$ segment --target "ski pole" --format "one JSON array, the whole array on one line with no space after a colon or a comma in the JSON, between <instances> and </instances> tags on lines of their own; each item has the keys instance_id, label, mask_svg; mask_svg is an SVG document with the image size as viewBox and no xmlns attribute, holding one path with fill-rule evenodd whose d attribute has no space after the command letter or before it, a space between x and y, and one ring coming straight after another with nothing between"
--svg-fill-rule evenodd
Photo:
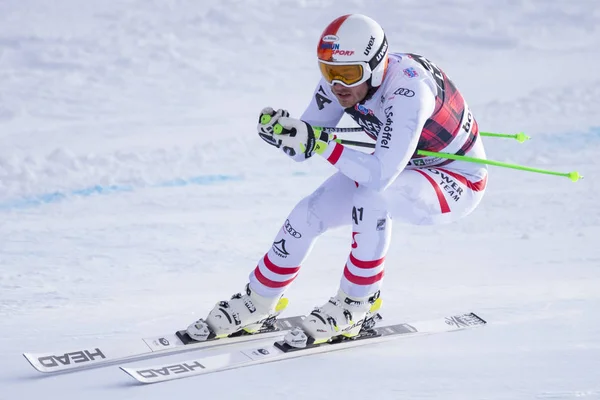
<instances>
[{"instance_id":1,"label":"ski pole","mask_svg":"<svg viewBox=\"0 0 600 400\"><path fill-rule=\"evenodd\" d=\"M417 153L419 155L436 157L482 164L502 167L525 171L566 177L570 179L571 181L576 182L583 177L576 171L568 172L566 173L541 169L529 167L497 161L457 155L452 154L426 151L422 150L418 150ZM363 147L375 148L375 143L370 143L337 138L336 141L341 144Z\"/></svg>"},{"instance_id":2,"label":"ski pole","mask_svg":"<svg viewBox=\"0 0 600 400\"><path fill-rule=\"evenodd\" d=\"M479 132L480 136L503 138L511 138L516 140L521 143L525 142L527 140L531 139L530 137L521 132L514 134L510 134L487 132ZM327 132L336 133L361 132L362 132L362 128L358 127L340 127L342 128L334 127L323 127L319 128Z\"/></svg>"},{"instance_id":3,"label":"ski pole","mask_svg":"<svg viewBox=\"0 0 600 400\"><path fill-rule=\"evenodd\" d=\"M451 154L418 150L416 154L427 156L437 157L476 163L496 166L531 172L566 177L570 179L571 181L576 182L583 177L576 171L565 173L523 166L522 165L512 164L504 162L476 158L474 157L462 156Z\"/></svg>"},{"instance_id":4,"label":"ski pole","mask_svg":"<svg viewBox=\"0 0 600 400\"><path fill-rule=\"evenodd\" d=\"M521 132L514 134L495 133L491 132L480 132L478 133L482 136L492 137L505 138L511 138L516 140L520 143L522 143L526 141L531 139L532 138L528 136Z\"/></svg>"}]
</instances>

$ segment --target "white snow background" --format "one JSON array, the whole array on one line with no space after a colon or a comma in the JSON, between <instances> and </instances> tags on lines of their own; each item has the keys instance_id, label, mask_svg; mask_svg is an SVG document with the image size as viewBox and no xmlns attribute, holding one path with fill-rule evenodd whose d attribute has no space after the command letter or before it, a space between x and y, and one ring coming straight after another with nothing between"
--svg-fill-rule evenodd
<instances>
[{"instance_id":1,"label":"white snow background","mask_svg":"<svg viewBox=\"0 0 600 400\"><path fill-rule=\"evenodd\" d=\"M600 171L600 4L597 0L434 0L428 1L242 0L0 0L0 399L281 399L600 399L600 186L596 180ZM505 139L485 138L488 158L565 172L577 170L586 177L576 184L565 178L491 167L487 193L478 210L460 222L442 227L395 226L383 293L385 322L429 319L474 310L490 323L482 329L416 338L142 387L114 366L49 377L34 371L20 353L72 348L174 331L205 315L214 303L240 290L295 203L336 170L319 157L297 164L260 140L255 131L258 113L263 106L289 109L296 117L305 109L319 76L315 53L318 37L329 21L351 11L364 13L378 20L386 31L393 51L421 53L439 65L463 92L483 131L528 133L534 139L524 144ZM325 233L290 290L288 315L304 313L334 295L350 245L349 228ZM171 360L185 360L193 353L170 356Z\"/></svg>"}]
</instances>

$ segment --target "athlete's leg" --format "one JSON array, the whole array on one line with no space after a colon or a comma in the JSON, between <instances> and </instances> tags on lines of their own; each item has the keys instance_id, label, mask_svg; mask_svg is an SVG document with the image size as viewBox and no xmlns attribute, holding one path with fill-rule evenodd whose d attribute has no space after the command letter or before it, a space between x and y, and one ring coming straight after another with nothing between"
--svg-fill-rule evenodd
<instances>
[{"instance_id":1,"label":"athlete's leg","mask_svg":"<svg viewBox=\"0 0 600 400\"><path fill-rule=\"evenodd\" d=\"M475 209L482 199L485 191L486 181L485 172L482 178L475 178L448 168L426 168L403 171L395 182L385 193L393 217L396 222L406 223L414 225L423 225L444 224L454 222L468 215Z\"/></svg>"},{"instance_id":2,"label":"athlete's leg","mask_svg":"<svg viewBox=\"0 0 600 400\"><path fill-rule=\"evenodd\" d=\"M354 194L351 220L352 224L352 246L343 273L340 284L340 288L345 294L354 298L365 298L373 295L379 290L383 276L384 262L391 238L392 222L387 201L384 193L376 191L363 187L359 187Z\"/></svg>"},{"instance_id":3,"label":"athlete's leg","mask_svg":"<svg viewBox=\"0 0 600 400\"><path fill-rule=\"evenodd\" d=\"M349 224L352 205L352 197L356 189L355 183L341 173L336 173L328 179L311 194L300 201L284 221L273 242L271 247L251 273L249 278L250 282L250 288L257 293L266 297L276 297L281 295L292 282L297 275L303 262L311 250L317 237L329 229L343 225Z\"/></svg>"},{"instance_id":4,"label":"athlete's leg","mask_svg":"<svg viewBox=\"0 0 600 400\"><path fill-rule=\"evenodd\" d=\"M391 239L392 221L414 224L436 224L453 222L472 212L482 199L487 175L485 167L468 168L466 172L448 168L432 168L402 171L392 185L382 193L365 187L358 187L353 196L351 218L353 226L351 250L345 266L338 294L327 303L307 316L302 325L303 331L317 343L338 335L353 336L359 333L364 320L380 306L378 300L384 272L384 263ZM302 342L307 337L289 334L287 339Z\"/></svg>"},{"instance_id":5,"label":"athlete's leg","mask_svg":"<svg viewBox=\"0 0 600 400\"><path fill-rule=\"evenodd\" d=\"M487 166L463 161L455 161L443 167L436 167L404 170L389 188L385 192L392 216L396 222L418 225L444 224L454 222L468 215L478 206L484 195L487 179ZM466 155L471 157L485 158L485 153L482 142L478 138L472 148Z\"/></svg>"},{"instance_id":6,"label":"athlete's leg","mask_svg":"<svg viewBox=\"0 0 600 400\"><path fill-rule=\"evenodd\" d=\"M352 201L352 193L356 191L355 183L339 172L328 179L310 195L300 201L284 221L271 247L259 261L255 269L251 272L245 292L233 296L230 300L217 303L206 319L197 321L188 327L187 331L189 335L198 340L205 340L211 332L217 335L228 335L243 329L248 332L254 332L261 327L266 319L279 313L286 303L281 297L298 274L300 266L310 251L317 237L328 229L348 223Z\"/></svg>"}]
</instances>

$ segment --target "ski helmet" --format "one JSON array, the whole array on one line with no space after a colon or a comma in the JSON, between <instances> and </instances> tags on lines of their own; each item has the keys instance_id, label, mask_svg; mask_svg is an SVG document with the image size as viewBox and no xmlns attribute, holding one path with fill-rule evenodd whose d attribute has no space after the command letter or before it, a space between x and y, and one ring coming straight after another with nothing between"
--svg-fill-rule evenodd
<instances>
[{"instance_id":1,"label":"ski helmet","mask_svg":"<svg viewBox=\"0 0 600 400\"><path fill-rule=\"evenodd\" d=\"M348 14L340 17L331 22L325 29L320 38L317 49L318 61L321 72L326 81L331 85L338 83L348 87L353 87L368 81L371 87L377 87L381 85L388 64L388 43L382 27L374 20L364 15L358 14Z\"/></svg>"}]
</instances>

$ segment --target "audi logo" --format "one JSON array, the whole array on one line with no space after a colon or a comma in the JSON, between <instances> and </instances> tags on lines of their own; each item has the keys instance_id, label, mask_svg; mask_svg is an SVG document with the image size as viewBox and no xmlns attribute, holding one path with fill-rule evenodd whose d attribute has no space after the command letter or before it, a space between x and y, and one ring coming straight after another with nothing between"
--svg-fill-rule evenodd
<instances>
[{"instance_id":1,"label":"audi logo","mask_svg":"<svg viewBox=\"0 0 600 400\"><path fill-rule=\"evenodd\" d=\"M290 220L286 220L284 225L285 229L292 237L296 238L300 238L302 235L292 227L289 221Z\"/></svg>"},{"instance_id":2,"label":"audi logo","mask_svg":"<svg viewBox=\"0 0 600 400\"><path fill-rule=\"evenodd\" d=\"M399 88L393 93L396 95L401 95L407 97L413 97L415 94L415 92L409 89L405 88Z\"/></svg>"}]
</instances>

